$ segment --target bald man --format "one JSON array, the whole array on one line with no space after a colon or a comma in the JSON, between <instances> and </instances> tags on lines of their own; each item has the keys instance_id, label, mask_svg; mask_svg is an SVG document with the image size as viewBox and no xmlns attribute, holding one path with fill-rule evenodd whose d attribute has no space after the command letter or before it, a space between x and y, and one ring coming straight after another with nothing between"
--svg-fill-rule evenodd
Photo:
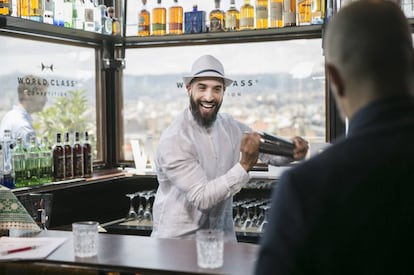
<instances>
[{"instance_id":1,"label":"bald man","mask_svg":"<svg viewBox=\"0 0 414 275\"><path fill-rule=\"evenodd\" d=\"M391 1L361 0L350 4L338 12L328 24L325 38L326 54L326 69L332 93L343 118L349 118L349 127L347 136L337 142L319 155L285 172L282 176L272 195L272 204L269 216L269 223L262 238L255 273L259 275L298 274L336 275L341 274L414 274L413 253L414 241L414 100L412 95L414 70L414 55L410 30L404 15L398 6Z\"/></svg>"}]
</instances>

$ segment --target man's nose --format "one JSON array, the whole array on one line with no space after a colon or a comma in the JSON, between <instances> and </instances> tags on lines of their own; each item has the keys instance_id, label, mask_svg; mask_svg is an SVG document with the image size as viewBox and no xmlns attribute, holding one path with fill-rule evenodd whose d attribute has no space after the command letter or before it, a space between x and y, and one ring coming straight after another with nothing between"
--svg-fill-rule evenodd
<instances>
[{"instance_id":1,"label":"man's nose","mask_svg":"<svg viewBox=\"0 0 414 275\"><path fill-rule=\"evenodd\" d=\"M214 99L214 94L212 90L213 89L207 89L204 95L204 99L207 101L210 101Z\"/></svg>"}]
</instances>

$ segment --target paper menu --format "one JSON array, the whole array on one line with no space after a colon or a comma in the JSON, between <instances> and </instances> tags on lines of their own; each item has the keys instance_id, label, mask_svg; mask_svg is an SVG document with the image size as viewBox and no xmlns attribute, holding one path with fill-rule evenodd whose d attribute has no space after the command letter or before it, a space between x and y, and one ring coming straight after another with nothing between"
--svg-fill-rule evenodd
<instances>
[{"instance_id":1,"label":"paper menu","mask_svg":"<svg viewBox=\"0 0 414 275\"><path fill-rule=\"evenodd\" d=\"M10 260L14 260L41 259L46 258L50 254L67 240L67 238L61 237L31 237L27 238L23 237L0 237L0 261ZM31 249L7 254L6 252L9 251L26 247L34 247Z\"/></svg>"}]
</instances>

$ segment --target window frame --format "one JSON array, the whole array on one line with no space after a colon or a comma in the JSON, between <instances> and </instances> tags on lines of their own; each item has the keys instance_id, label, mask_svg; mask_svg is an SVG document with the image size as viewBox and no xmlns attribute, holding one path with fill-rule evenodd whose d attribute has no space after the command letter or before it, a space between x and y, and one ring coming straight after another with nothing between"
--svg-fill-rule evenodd
<instances>
[{"instance_id":1,"label":"window frame","mask_svg":"<svg viewBox=\"0 0 414 275\"><path fill-rule=\"evenodd\" d=\"M117 48L119 53L125 57L125 49L182 46L220 44L230 44L255 42L278 41L300 39L308 39L317 38L322 39L322 43L321 47L323 47L323 35L324 25L311 25L309 26L302 26L272 29L242 31L236 32L208 33L159 36L142 37L134 36L125 37L123 44ZM325 142L333 142L345 133L345 125L342 121L339 115L338 110L329 89L329 80L325 71L325 127L326 131L325 138ZM123 167L134 166L133 161L129 161L122 159L123 124L121 112L123 105L123 98L120 96L116 98L116 109L118 110L116 118L117 129L116 158L117 165ZM118 91L123 91L122 82L123 73L120 70L117 74L117 87Z\"/></svg>"}]
</instances>

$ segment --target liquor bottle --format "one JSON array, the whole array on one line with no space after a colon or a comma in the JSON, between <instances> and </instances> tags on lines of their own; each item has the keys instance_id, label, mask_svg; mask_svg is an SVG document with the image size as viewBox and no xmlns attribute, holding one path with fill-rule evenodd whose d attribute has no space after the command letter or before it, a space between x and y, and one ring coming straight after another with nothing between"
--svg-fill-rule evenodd
<instances>
[{"instance_id":1,"label":"liquor bottle","mask_svg":"<svg viewBox=\"0 0 414 275\"><path fill-rule=\"evenodd\" d=\"M230 0L230 6L228 10L226 11L225 20L225 25L226 31L238 31L240 28L240 13L236 8L235 4L235 0Z\"/></svg>"},{"instance_id":2,"label":"liquor bottle","mask_svg":"<svg viewBox=\"0 0 414 275\"><path fill-rule=\"evenodd\" d=\"M142 0L143 7L142 8L138 15L138 36L149 36L150 34L150 14L146 9L146 4L147 0Z\"/></svg>"},{"instance_id":3,"label":"liquor bottle","mask_svg":"<svg viewBox=\"0 0 414 275\"><path fill-rule=\"evenodd\" d=\"M258 29L264 29L268 28L268 0L256 0L255 11L255 28Z\"/></svg>"},{"instance_id":4,"label":"liquor bottle","mask_svg":"<svg viewBox=\"0 0 414 275\"><path fill-rule=\"evenodd\" d=\"M13 149L12 152L12 156L13 164L15 175L15 188L24 187L28 185L27 177L26 164L26 158L27 152L23 144L23 140L20 136L16 141L16 145Z\"/></svg>"},{"instance_id":5,"label":"liquor bottle","mask_svg":"<svg viewBox=\"0 0 414 275\"><path fill-rule=\"evenodd\" d=\"M111 6L107 8L107 15L112 21L112 35L120 35L121 31L121 27L119 19L115 17L115 11L114 7Z\"/></svg>"},{"instance_id":6,"label":"liquor bottle","mask_svg":"<svg viewBox=\"0 0 414 275\"><path fill-rule=\"evenodd\" d=\"M52 149L53 161L53 177L55 181L63 180L65 176L65 155L63 146L61 140L61 133L57 133L56 136L56 142Z\"/></svg>"},{"instance_id":7,"label":"liquor bottle","mask_svg":"<svg viewBox=\"0 0 414 275\"><path fill-rule=\"evenodd\" d=\"M73 146L73 174L75 178L83 177L84 173L84 163L83 150L82 146L80 142L80 137L79 132L75 132L75 138Z\"/></svg>"},{"instance_id":8,"label":"liquor bottle","mask_svg":"<svg viewBox=\"0 0 414 275\"><path fill-rule=\"evenodd\" d=\"M72 26L73 28L82 30L84 29L85 13L85 0L74 0L73 11Z\"/></svg>"},{"instance_id":9,"label":"liquor bottle","mask_svg":"<svg viewBox=\"0 0 414 275\"><path fill-rule=\"evenodd\" d=\"M18 16L23 18L28 19L39 22L42 22L43 18L43 2L40 0L18 0L17 7L18 10L17 13Z\"/></svg>"},{"instance_id":10,"label":"liquor bottle","mask_svg":"<svg viewBox=\"0 0 414 275\"><path fill-rule=\"evenodd\" d=\"M95 27L100 26L99 30L97 27L95 30L100 33L110 35L112 34L112 20L107 14L107 9L106 5L103 4L103 1L98 5L96 9L99 14L97 17L100 18L99 23L100 24L95 24Z\"/></svg>"},{"instance_id":11,"label":"liquor bottle","mask_svg":"<svg viewBox=\"0 0 414 275\"><path fill-rule=\"evenodd\" d=\"M64 0L54 0L54 13L53 24L57 26L64 26Z\"/></svg>"},{"instance_id":12,"label":"liquor bottle","mask_svg":"<svg viewBox=\"0 0 414 275\"><path fill-rule=\"evenodd\" d=\"M69 137L69 133L67 132L66 131L64 138L64 142L63 146L65 158L65 179L69 179L73 178L73 149L70 143Z\"/></svg>"},{"instance_id":13,"label":"liquor bottle","mask_svg":"<svg viewBox=\"0 0 414 275\"><path fill-rule=\"evenodd\" d=\"M28 19L29 17L29 0L17 0L17 16L23 18Z\"/></svg>"},{"instance_id":14,"label":"liquor bottle","mask_svg":"<svg viewBox=\"0 0 414 275\"><path fill-rule=\"evenodd\" d=\"M283 26L286 27L292 26L296 26L296 0L284 0L283 5L283 15L282 13L283 19Z\"/></svg>"},{"instance_id":15,"label":"liquor bottle","mask_svg":"<svg viewBox=\"0 0 414 275\"><path fill-rule=\"evenodd\" d=\"M12 160L12 154L13 144L10 130L6 129L4 132L3 140L2 144L3 154L3 182L2 184L6 187L12 190L15 186L15 177Z\"/></svg>"},{"instance_id":16,"label":"liquor bottle","mask_svg":"<svg viewBox=\"0 0 414 275\"><path fill-rule=\"evenodd\" d=\"M244 4L240 9L240 30L244 30L253 29L254 27L254 7L250 4L250 0L244 0Z\"/></svg>"},{"instance_id":17,"label":"liquor bottle","mask_svg":"<svg viewBox=\"0 0 414 275\"><path fill-rule=\"evenodd\" d=\"M54 0L44 0L44 2L43 23L52 24L53 24L54 14Z\"/></svg>"},{"instance_id":18,"label":"liquor bottle","mask_svg":"<svg viewBox=\"0 0 414 275\"><path fill-rule=\"evenodd\" d=\"M46 225L46 210L42 207L44 206L39 206L41 207L37 209L37 213L36 222L40 229L45 230L47 230Z\"/></svg>"},{"instance_id":19,"label":"liquor bottle","mask_svg":"<svg viewBox=\"0 0 414 275\"><path fill-rule=\"evenodd\" d=\"M95 0L94 3L94 14L95 30L93 30L97 33L110 34L112 33L112 22L108 22L108 18L106 14L106 6L104 5L102 0Z\"/></svg>"},{"instance_id":20,"label":"liquor bottle","mask_svg":"<svg viewBox=\"0 0 414 275\"><path fill-rule=\"evenodd\" d=\"M31 0L31 9L29 17L31 21L32 20L38 22L43 22L43 11L44 13L43 1L41 0Z\"/></svg>"},{"instance_id":21,"label":"liquor bottle","mask_svg":"<svg viewBox=\"0 0 414 275\"><path fill-rule=\"evenodd\" d=\"M166 33L166 10L165 8L161 6L161 0L157 0L158 6L152 9L152 23L151 25L152 27L152 35L165 35Z\"/></svg>"},{"instance_id":22,"label":"liquor bottle","mask_svg":"<svg viewBox=\"0 0 414 275\"><path fill-rule=\"evenodd\" d=\"M311 24L322 24L324 23L325 11L325 1L321 0L311 0Z\"/></svg>"},{"instance_id":23,"label":"liquor bottle","mask_svg":"<svg viewBox=\"0 0 414 275\"><path fill-rule=\"evenodd\" d=\"M206 12L204 11L199 11L197 5L194 5L192 11L184 13L185 33L199 33L206 32L206 23L205 25L206 17Z\"/></svg>"},{"instance_id":24,"label":"liquor bottle","mask_svg":"<svg viewBox=\"0 0 414 275\"><path fill-rule=\"evenodd\" d=\"M174 0L174 5L169 8L168 11L168 33L171 34L182 34L183 32L183 9L182 7L178 5L178 0Z\"/></svg>"},{"instance_id":25,"label":"liquor bottle","mask_svg":"<svg viewBox=\"0 0 414 275\"><path fill-rule=\"evenodd\" d=\"M84 19L84 30L94 32L95 30L95 8L93 0L85 0Z\"/></svg>"},{"instance_id":26,"label":"liquor bottle","mask_svg":"<svg viewBox=\"0 0 414 275\"><path fill-rule=\"evenodd\" d=\"M215 9L210 12L209 17L210 23L210 27L209 31L212 32L220 32L225 30L225 13L220 8L220 0L215 0Z\"/></svg>"},{"instance_id":27,"label":"liquor bottle","mask_svg":"<svg viewBox=\"0 0 414 275\"><path fill-rule=\"evenodd\" d=\"M83 150L84 164L84 177L90 177L92 176L93 168L92 147L91 144L89 141L89 137L88 132L85 132L84 135L84 139L82 143Z\"/></svg>"},{"instance_id":28,"label":"liquor bottle","mask_svg":"<svg viewBox=\"0 0 414 275\"><path fill-rule=\"evenodd\" d=\"M4 170L3 161L3 146L1 141L0 143L0 184L3 185L3 168Z\"/></svg>"},{"instance_id":29,"label":"liquor bottle","mask_svg":"<svg viewBox=\"0 0 414 275\"><path fill-rule=\"evenodd\" d=\"M35 137L31 137L30 140L30 144L28 150L27 149L26 167L29 184L30 185L36 185L40 183L40 148L39 148Z\"/></svg>"},{"instance_id":30,"label":"liquor bottle","mask_svg":"<svg viewBox=\"0 0 414 275\"><path fill-rule=\"evenodd\" d=\"M17 14L18 10L17 5L18 7L18 0L8 0L9 2L9 15L14 16L12 17L16 17L18 16Z\"/></svg>"},{"instance_id":31,"label":"liquor bottle","mask_svg":"<svg viewBox=\"0 0 414 275\"><path fill-rule=\"evenodd\" d=\"M63 15L64 27L69 28L75 27L73 25L73 20L74 2L71 0L63 0Z\"/></svg>"},{"instance_id":32,"label":"liquor bottle","mask_svg":"<svg viewBox=\"0 0 414 275\"><path fill-rule=\"evenodd\" d=\"M11 6L11 1L7 0L0 0L0 15L11 15L12 10L10 4Z\"/></svg>"},{"instance_id":33,"label":"liquor bottle","mask_svg":"<svg viewBox=\"0 0 414 275\"><path fill-rule=\"evenodd\" d=\"M42 141L40 148L40 181L43 183L48 183L52 181L52 179L53 173L52 175L53 162L52 149L47 137L45 136Z\"/></svg>"},{"instance_id":34,"label":"liquor bottle","mask_svg":"<svg viewBox=\"0 0 414 275\"><path fill-rule=\"evenodd\" d=\"M278 28L283 27L282 12L282 6L283 0L270 0L270 27L273 28Z\"/></svg>"},{"instance_id":35,"label":"liquor bottle","mask_svg":"<svg viewBox=\"0 0 414 275\"><path fill-rule=\"evenodd\" d=\"M296 6L297 14L297 22L299 26L304 25L308 25L310 24L311 4L311 0L297 0L297 8Z\"/></svg>"}]
</instances>

